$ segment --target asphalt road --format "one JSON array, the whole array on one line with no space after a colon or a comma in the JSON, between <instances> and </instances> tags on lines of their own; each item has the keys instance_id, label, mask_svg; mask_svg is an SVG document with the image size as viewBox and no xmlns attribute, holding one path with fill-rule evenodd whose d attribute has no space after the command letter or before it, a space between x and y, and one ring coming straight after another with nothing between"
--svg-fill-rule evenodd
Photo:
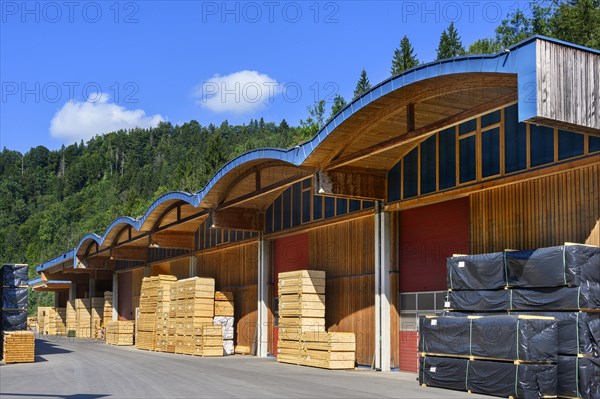
<instances>
[{"instance_id":1,"label":"asphalt road","mask_svg":"<svg viewBox=\"0 0 600 399\"><path fill-rule=\"evenodd\" d=\"M221 358L208 358L143 351L130 347L113 347L101 342L61 337L48 340L36 340L36 362L32 364L12 364L0 366L0 398L62 398L66 399L127 398L196 398L200 397L289 398L333 397L340 398L468 398L473 399L486 397L447 390L419 387L415 374L394 372L390 373L379 373L366 370L348 371L332 371L277 363L274 358L261 359L248 356L233 356Z\"/></svg>"}]
</instances>

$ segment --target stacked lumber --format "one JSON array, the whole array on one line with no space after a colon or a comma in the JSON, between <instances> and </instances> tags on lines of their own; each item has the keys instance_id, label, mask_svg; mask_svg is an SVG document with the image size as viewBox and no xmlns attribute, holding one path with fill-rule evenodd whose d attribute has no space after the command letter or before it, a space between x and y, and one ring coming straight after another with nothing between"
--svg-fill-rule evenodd
<instances>
[{"instance_id":1,"label":"stacked lumber","mask_svg":"<svg viewBox=\"0 0 600 399\"><path fill-rule=\"evenodd\" d=\"M75 332L76 330L76 337L85 338L92 338L92 333L91 326L92 328L91 300L88 298L80 298L75 300L75 306L77 318Z\"/></svg>"},{"instance_id":2,"label":"stacked lumber","mask_svg":"<svg viewBox=\"0 0 600 399\"><path fill-rule=\"evenodd\" d=\"M301 365L331 369L353 369L355 364L355 359L356 341L354 333L346 332L309 332L303 334L302 340L304 352Z\"/></svg>"},{"instance_id":3,"label":"stacked lumber","mask_svg":"<svg viewBox=\"0 0 600 399\"><path fill-rule=\"evenodd\" d=\"M223 355L234 355L234 301L232 292L227 292L215 291L215 307L213 325L223 325Z\"/></svg>"},{"instance_id":4,"label":"stacked lumber","mask_svg":"<svg viewBox=\"0 0 600 399\"><path fill-rule=\"evenodd\" d=\"M325 272L313 270L302 270L290 272L279 273L278 280L279 306L279 335L277 361L286 363L301 364L304 356L303 344L301 340L304 333L315 332L325 332Z\"/></svg>"},{"instance_id":5,"label":"stacked lumber","mask_svg":"<svg viewBox=\"0 0 600 399\"><path fill-rule=\"evenodd\" d=\"M156 326L156 351L169 352L169 317L171 306L171 295L172 287L175 283L174 281L168 286L166 285L159 287L157 294Z\"/></svg>"},{"instance_id":6,"label":"stacked lumber","mask_svg":"<svg viewBox=\"0 0 600 399\"><path fill-rule=\"evenodd\" d=\"M54 314L54 324L56 332L56 335L65 335L66 333L66 308L56 308Z\"/></svg>"},{"instance_id":7,"label":"stacked lumber","mask_svg":"<svg viewBox=\"0 0 600 399\"><path fill-rule=\"evenodd\" d=\"M206 324L199 328L195 328L192 348L192 352L187 354L206 357L213 356L223 356L223 326L219 325L210 325Z\"/></svg>"},{"instance_id":8,"label":"stacked lumber","mask_svg":"<svg viewBox=\"0 0 600 399\"><path fill-rule=\"evenodd\" d=\"M111 291L105 291L104 294L104 304L103 315L103 319L105 323L108 321L112 320L113 302L113 295Z\"/></svg>"},{"instance_id":9,"label":"stacked lumber","mask_svg":"<svg viewBox=\"0 0 600 399\"><path fill-rule=\"evenodd\" d=\"M102 330L104 315L104 303L105 301L103 297L98 297L96 298L91 298L91 334L92 338L99 339L103 338Z\"/></svg>"},{"instance_id":10,"label":"stacked lumber","mask_svg":"<svg viewBox=\"0 0 600 399\"><path fill-rule=\"evenodd\" d=\"M37 329L38 333L48 335L56 335L56 329L54 323L54 309L51 307L45 307L39 306L37 315L38 322Z\"/></svg>"},{"instance_id":11,"label":"stacked lumber","mask_svg":"<svg viewBox=\"0 0 600 399\"><path fill-rule=\"evenodd\" d=\"M77 327L77 316L75 300L70 300L67 302L66 309L66 327L67 331L76 331Z\"/></svg>"},{"instance_id":12,"label":"stacked lumber","mask_svg":"<svg viewBox=\"0 0 600 399\"><path fill-rule=\"evenodd\" d=\"M158 294L159 288L169 289L172 284L177 280L175 276L167 275L157 275L159 276L147 277L143 277L140 298L139 313L137 321L136 345L137 349L156 350L156 315L158 300Z\"/></svg>"},{"instance_id":13,"label":"stacked lumber","mask_svg":"<svg viewBox=\"0 0 600 399\"><path fill-rule=\"evenodd\" d=\"M105 325L106 329L106 340L107 344L118 346L130 346L134 344L134 321L107 321Z\"/></svg>"},{"instance_id":14,"label":"stacked lumber","mask_svg":"<svg viewBox=\"0 0 600 399\"><path fill-rule=\"evenodd\" d=\"M31 331L7 331L3 333L3 360L7 363L23 363L34 362L35 354L35 334Z\"/></svg>"},{"instance_id":15,"label":"stacked lumber","mask_svg":"<svg viewBox=\"0 0 600 399\"><path fill-rule=\"evenodd\" d=\"M215 283L213 278L203 278L196 277L177 281L170 298L176 298L175 302L174 311L169 313L174 315L174 318L170 319L169 331L173 331L173 338L169 341L167 346L174 347L174 352L184 354L194 354L195 340L200 331L205 325L212 326L213 322L214 312ZM222 353L222 341L221 343L221 355Z\"/></svg>"}]
</instances>

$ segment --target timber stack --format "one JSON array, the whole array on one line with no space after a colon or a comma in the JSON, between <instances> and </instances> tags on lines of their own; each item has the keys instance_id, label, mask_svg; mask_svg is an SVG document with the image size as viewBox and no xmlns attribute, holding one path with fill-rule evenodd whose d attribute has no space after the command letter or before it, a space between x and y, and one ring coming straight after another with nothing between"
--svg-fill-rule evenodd
<instances>
[{"instance_id":1,"label":"timber stack","mask_svg":"<svg viewBox=\"0 0 600 399\"><path fill-rule=\"evenodd\" d=\"M111 345L120 346L130 346L134 344L134 321L107 321L105 325L106 329L106 343Z\"/></svg>"},{"instance_id":2,"label":"timber stack","mask_svg":"<svg viewBox=\"0 0 600 399\"><path fill-rule=\"evenodd\" d=\"M223 356L234 355L234 300L232 292L227 292L215 291L215 304L213 325L223 325Z\"/></svg>"},{"instance_id":3,"label":"timber stack","mask_svg":"<svg viewBox=\"0 0 600 399\"><path fill-rule=\"evenodd\" d=\"M30 363L34 362L35 356L35 334L31 331L7 331L3 333L3 360L7 363Z\"/></svg>"},{"instance_id":4,"label":"timber stack","mask_svg":"<svg viewBox=\"0 0 600 399\"><path fill-rule=\"evenodd\" d=\"M151 350L156 350L156 315L158 300L158 290L162 287L167 290L176 280L176 276L166 275L160 275L151 277L144 277L142 283L140 298L139 315L137 321L136 348L140 349Z\"/></svg>"},{"instance_id":5,"label":"timber stack","mask_svg":"<svg viewBox=\"0 0 600 399\"><path fill-rule=\"evenodd\" d=\"M425 317L420 319L420 340L421 364L419 377L420 384L489 394L517 397L547 397L596 398L599 389L592 376L600 376L599 344L592 331L597 331L600 319L600 248L591 246L568 243L562 246L520 251L508 251L476 255L457 255L447 259L448 285L447 312L441 317ZM489 334L491 330L496 331L492 340Z\"/></svg>"},{"instance_id":6,"label":"timber stack","mask_svg":"<svg viewBox=\"0 0 600 399\"><path fill-rule=\"evenodd\" d=\"M355 337L353 333L341 333L327 332L325 328L325 294L326 276L325 271L309 270L279 273L278 280L279 310L279 334L277 360L281 362L331 369L353 369L355 364Z\"/></svg>"},{"instance_id":7,"label":"timber stack","mask_svg":"<svg viewBox=\"0 0 600 399\"><path fill-rule=\"evenodd\" d=\"M76 337L83 338L92 338L92 325L91 300L88 298L81 298L75 300L76 317Z\"/></svg>"}]
</instances>

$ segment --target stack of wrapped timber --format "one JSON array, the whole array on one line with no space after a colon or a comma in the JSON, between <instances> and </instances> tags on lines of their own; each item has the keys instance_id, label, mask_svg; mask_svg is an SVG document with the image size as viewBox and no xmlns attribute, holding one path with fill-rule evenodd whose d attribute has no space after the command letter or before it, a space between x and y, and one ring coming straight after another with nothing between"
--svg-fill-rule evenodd
<instances>
[{"instance_id":1,"label":"stack of wrapped timber","mask_svg":"<svg viewBox=\"0 0 600 399\"><path fill-rule=\"evenodd\" d=\"M92 338L92 324L91 301L89 298L80 298L75 300L75 304L77 319L76 326L76 337L85 338Z\"/></svg>"},{"instance_id":2,"label":"stack of wrapped timber","mask_svg":"<svg viewBox=\"0 0 600 399\"><path fill-rule=\"evenodd\" d=\"M176 282L171 280L168 284L163 284L158 288L157 299L156 322L156 350L163 352L171 352L174 350L169 350L169 332L170 322L169 318L171 307L171 298L172 288Z\"/></svg>"},{"instance_id":3,"label":"stack of wrapped timber","mask_svg":"<svg viewBox=\"0 0 600 399\"><path fill-rule=\"evenodd\" d=\"M134 344L134 321L108 321L105 323L106 331L106 340L107 344L118 346L130 346Z\"/></svg>"},{"instance_id":4,"label":"stack of wrapped timber","mask_svg":"<svg viewBox=\"0 0 600 399\"><path fill-rule=\"evenodd\" d=\"M353 369L355 365L355 353L356 347L355 334L346 332L309 332L303 334L302 341L304 348L304 356L301 364L307 366L317 367L329 369Z\"/></svg>"},{"instance_id":5,"label":"stack of wrapped timber","mask_svg":"<svg viewBox=\"0 0 600 399\"><path fill-rule=\"evenodd\" d=\"M5 331L3 334L3 360L7 363L29 363L34 362L35 354L35 334L31 331Z\"/></svg>"},{"instance_id":6,"label":"stack of wrapped timber","mask_svg":"<svg viewBox=\"0 0 600 399\"><path fill-rule=\"evenodd\" d=\"M175 276L167 275L158 275L160 276L146 277L142 280L139 311L137 325L136 346L138 349L155 350L156 346L156 315L158 300L158 291L160 287L167 289L177 280Z\"/></svg>"},{"instance_id":7,"label":"stack of wrapped timber","mask_svg":"<svg viewBox=\"0 0 600 399\"><path fill-rule=\"evenodd\" d=\"M233 292L225 292L215 291L215 307L213 325L223 325L223 355L234 355L234 307Z\"/></svg>"},{"instance_id":8,"label":"stack of wrapped timber","mask_svg":"<svg viewBox=\"0 0 600 399\"><path fill-rule=\"evenodd\" d=\"M105 324L109 321L112 320L113 302L113 295L111 291L105 291L104 294L104 301L103 316L103 320Z\"/></svg>"},{"instance_id":9,"label":"stack of wrapped timber","mask_svg":"<svg viewBox=\"0 0 600 399\"><path fill-rule=\"evenodd\" d=\"M92 338L99 339L103 338L102 331L103 322L104 314L104 303L105 301L103 297L99 297L95 298L91 298L91 332Z\"/></svg>"},{"instance_id":10,"label":"stack of wrapped timber","mask_svg":"<svg viewBox=\"0 0 600 399\"><path fill-rule=\"evenodd\" d=\"M68 302L67 300L66 311L66 327L67 331L76 331L77 329L77 316L76 305L75 300L69 300Z\"/></svg>"},{"instance_id":11,"label":"stack of wrapped timber","mask_svg":"<svg viewBox=\"0 0 600 399\"><path fill-rule=\"evenodd\" d=\"M444 314L457 319L451 322L447 318L421 319L420 326L422 359L420 377L421 383L435 386L518 397L560 396L574 398L592 398L600 396L600 377L587 377L600 375L600 362L598 356L598 339L600 328L600 280L600 248L576 244L566 244L562 246L523 251L508 251L489 254L448 257L448 299L444 306L450 310ZM473 339L469 343L469 356L465 356L465 349L446 347L446 356L431 356L431 351L444 340L447 345L455 341L465 343L464 333L473 333ZM557 354L545 359L541 349L544 340L555 343ZM510 349L514 359L512 370L506 362L508 355L501 356L501 351ZM487 319L494 321L494 334L490 334L491 327L484 331L478 325L486 323ZM443 327L444 333L429 333L440 327L431 325L436 320L437 325L452 323L453 327ZM542 328L543 323L556 323L556 343L549 327ZM520 346L509 345L507 340L517 337ZM487 338L490 342L478 342L477 336ZM464 379L461 370L465 370L468 380ZM505 314L501 320L495 314ZM440 370L449 372L445 376Z\"/></svg>"},{"instance_id":12,"label":"stack of wrapped timber","mask_svg":"<svg viewBox=\"0 0 600 399\"><path fill-rule=\"evenodd\" d=\"M26 330L27 326L28 290L27 286L28 282L28 265L24 264L5 264L0 267L0 353L2 353L3 340L1 336L2 332Z\"/></svg>"},{"instance_id":13,"label":"stack of wrapped timber","mask_svg":"<svg viewBox=\"0 0 600 399\"><path fill-rule=\"evenodd\" d=\"M202 355L201 351L196 349L195 341L199 334L204 334L202 327L213 325L214 313L215 281L211 278L206 278L195 277L177 281L175 285L175 293L170 296L176 297L175 304L175 315L174 324L171 320L170 328L174 327L175 335L174 339L175 353ZM222 341L221 343L221 356L222 354ZM222 335L221 329L219 330Z\"/></svg>"}]
</instances>

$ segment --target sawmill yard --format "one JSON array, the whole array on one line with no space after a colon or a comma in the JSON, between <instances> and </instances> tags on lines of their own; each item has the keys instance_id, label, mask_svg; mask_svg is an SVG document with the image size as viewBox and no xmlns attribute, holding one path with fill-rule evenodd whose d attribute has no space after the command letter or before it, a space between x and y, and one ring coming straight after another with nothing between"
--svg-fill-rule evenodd
<instances>
[{"instance_id":1,"label":"sawmill yard","mask_svg":"<svg viewBox=\"0 0 600 399\"><path fill-rule=\"evenodd\" d=\"M0 365L0 398L141 398L246 397L332 397L361 398L372 397L375 393L378 397L413 398L477 398L481 396L446 390L421 388L416 382L416 374L396 372L390 373L377 373L366 370L344 371L332 371L277 363L274 358L258 358L250 356L236 356L217 358L204 358L138 350L133 347L112 347L101 341L54 337L36 340L36 363Z\"/></svg>"}]
</instances>

